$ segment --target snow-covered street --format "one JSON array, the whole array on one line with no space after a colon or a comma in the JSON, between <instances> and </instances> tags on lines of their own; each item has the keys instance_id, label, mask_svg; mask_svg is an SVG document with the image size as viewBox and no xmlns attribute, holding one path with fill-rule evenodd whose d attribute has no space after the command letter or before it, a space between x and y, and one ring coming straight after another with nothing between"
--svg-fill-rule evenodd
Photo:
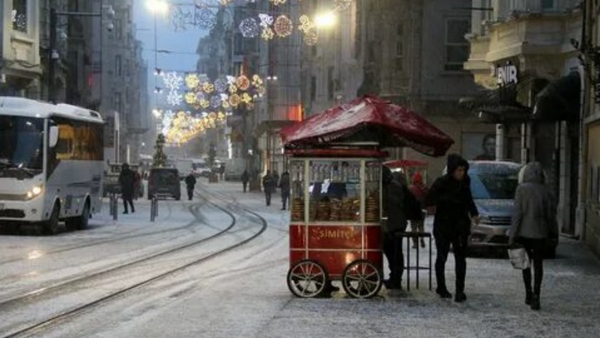
<instances>
[{"instance_id":1,"label":"snow-covered street","mask_svg":"<svg viewBox=\"0 0 600 338\"><path fill-rule=\"evenodd\" d=\"M280 211L279 195L275 195L273 204L266 208L262 194L254 192L243 194L239 183L208 184L203 181L198 187L195 201L159 201L159 218L151 223L148 200L138 200L135 214L123 215L115 222L108 216L108 206L90 221L89 230L65 232L57 236L19 235L5 230L0 238L0 336L10 336L24 329L23 336L64 337L583 337L597 337L600 330L600 265L579 242L562 239L556 260L546 260L541 312L533 312L523 304L524 295L520 272L512 269L507 259L479 257L468 259L467 289L468 302L460 304L440 298L427 289L426 272L421 271L421 289L415 290L413 271L411 291L390 292L384 288L376 298L369 300L349 299L342 291L324 299L297 299L287 289L289 212ZM453 285L454 268L452 257L447 265L449 285ZM421 251L421 265L427 265L427 256Z\"/></svg>"}]
</instances>

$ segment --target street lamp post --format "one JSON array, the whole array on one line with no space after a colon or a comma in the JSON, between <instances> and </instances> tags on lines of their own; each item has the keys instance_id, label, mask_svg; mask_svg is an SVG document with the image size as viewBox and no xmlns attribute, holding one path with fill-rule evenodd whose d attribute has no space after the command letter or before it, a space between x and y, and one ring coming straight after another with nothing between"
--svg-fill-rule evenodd
<instances>
[{"instance_id":1,"label":"street lamp post","mask_svg":"<svg viewBox=\"0 0 600 338\"><path fill-rule=\"evenodd\" d=\"M48 102L56 102L54 83L56 64L56 60L60 57L56 49L57 41L57 22L58 16L69 16L92 17L101 17L104 13L88 12L57 11L55 8L50 8L50 37L48 52L48 76L47 80L48 90ZM111 20L114 16L115 12L112 6L103 6L102 9L106 8L108 16ZM111 21L107 26L110 32L114 27Z\"/></svg>"}]
</instances>

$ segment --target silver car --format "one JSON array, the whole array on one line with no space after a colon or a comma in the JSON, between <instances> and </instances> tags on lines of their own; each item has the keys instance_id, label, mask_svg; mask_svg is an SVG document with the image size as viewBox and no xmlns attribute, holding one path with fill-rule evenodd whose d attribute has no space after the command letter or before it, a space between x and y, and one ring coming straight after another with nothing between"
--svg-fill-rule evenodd
<instances>
[{"instance_id":1,"label":"silver car","mask_svg":"<svg viewBox=\"0 0 600 338\"><path fill-rule=\"evenodd\" d=\"M471 235L469 245L473 247L506 247L508 244L508 233L511 226L515 192L519 184L518 177L521 165L516 163L508 162L482 161L470 161L469 175L471 179L471 189L474 200L480 214L480 223L477 225L473 224L471 230Z\"/></svg>"}]
</instances>

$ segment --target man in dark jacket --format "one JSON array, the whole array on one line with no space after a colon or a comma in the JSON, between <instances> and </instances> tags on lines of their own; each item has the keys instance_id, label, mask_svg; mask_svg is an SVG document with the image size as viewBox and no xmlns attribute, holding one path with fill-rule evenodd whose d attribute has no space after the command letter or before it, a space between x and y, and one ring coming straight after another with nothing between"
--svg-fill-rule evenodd
<instances>
[{"instance_id":1,"label":"man in dark jacket","mask_svg":"<svg viewBox=\"0 0 600 338\"><path fill-rule=\"evenodd\" d=\"M444 299L453 297L447 289L445 278L445 265L451 244L455 255L456 289L455 302L462 302L466 300L466 296L464 292L466 271L466 259L468 239L472 222L477 224L479 220L477 208L474 203L470 187L470 179L467 174L469 167L468 162L458 155L452 154L447 157L447 173L434 182L426 198L426 206L435 213L434 232L437 254L435 266L437 283L437 294Z\"/></svg>"},{"instance_id":2,"label":"man in dark jacket","mask_svg":"<svg viewBox=\"0 0 600 338\"><path fill-rule=\"evenodd\" d=\"M243 192L245 193L247 190L247 185L249 181L249 174L247 170L244 170L243 175L242 173L241 178L243 186Z\"/></svg>"},{"instance_id":3,"label":"man in dark jacket","mask_svg":"<svg viewBox=\"0 0 600 338\"><path fill-rule=\"evenodd\" d=\"M192 172L186 177L185 181L187 189L188 197L189 200L191 201L193 197L193 193L195 188L196 180Z\"/></svg>"},{"instance_id":4,"label":"man in dark jacket","mask_svg":"<svg viewBox=\"0 0 600 338\"><path fill-rule=\"evenodd\" d=\"M402 238L396 236L399 233L405 232L407 224L404 206L405 193L401 183L394 178L389 168L383 166L382 178L382 182L384 189L384 211L387 216L387 221L384 229L383 244L383 250L388 260L390 271L390 279L384 282L387 289L401 289L401 285L404 266L404 260L402 248Z\"/></svg>"},{"instance_id":5,"label":"man in dark jacket","mask_svg":"<svg viewBox=\"0 0 600 338\"><path fill-rule=\"evenodd\" d=\"M282 209L282 210L286 210L287 203L289 199L290 195L290 176L288 172L286 170L281 176L279 184L279 188L281 189Z\"/></svg>"},{"instance_id":6,"label":"man in dark jacket","mask_svg":"<svg viewBox=\"0 0 600 338\"><path fill-rule=\"evenodd\" d=\"M133 200L135 189L135 174L129 167L128 163L123 163L121 171L119 177L119 183L121 188L121 192L124 205L124 214L128 214L128 203L131 208L132 213L136 212L135 211Z\"/></svg>"},{"instance_id":7,"label":"man in dark jacket","mask_svg":"<svg viewBox=\"0 0 600 338\"><path fill-rule=\"evenodd\" d=\"M271 196L273 188L275 184L272 176L270 171L267 171L267 173L263 178L262 182L264 191L265 192L266 204L268 206L270 206L271 200Z\"/></svg>"}]
</instances>

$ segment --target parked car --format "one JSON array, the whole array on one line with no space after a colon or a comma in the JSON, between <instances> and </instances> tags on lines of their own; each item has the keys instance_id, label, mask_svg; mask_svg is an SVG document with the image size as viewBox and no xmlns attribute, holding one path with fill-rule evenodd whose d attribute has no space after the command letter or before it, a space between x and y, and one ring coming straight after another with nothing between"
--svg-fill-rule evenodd
<instances>
[{"instance_id":1,"label":"parked car","mask_svg":"<svg viewBox=\"0 0 600 338\"><path fill-rule=\"evenodd\" d=\"M179 177L179 171L175 168L152 168L150 170L148 184L148 199L151 199L156 196L157 198L168 197L174 198L176 200L180 200L181 196L181 183Z\"/></svg>"},{"instance_id":2,"label":"parked car","mask_svg":"<svg viewBox=\"0 0 600 338\"><path fill-rule=\"evenodd\" d=\"M194 160L192 164L194 176L197 178L200 177L209 177L211 174L211 170L204 160Z\"/></svg>"},{"instance_id":3,"label":"parked car","mask_svg":"<svg viewBox=\"0 0 600 338\"><path fill-rule=\"evenodd\" d=\"M515 195L519 182L519 173L522 167L521 165L513 162L491 161L469 161L469 174L471 181L471 189L474 200L480 215L480 221L478 225L472 224L469 246L473 248L493 248L504 249L508 248L509 232L512 222ZM546 255L554 258L558 241L551 241Z\"/></svg>"}]
</instances>

